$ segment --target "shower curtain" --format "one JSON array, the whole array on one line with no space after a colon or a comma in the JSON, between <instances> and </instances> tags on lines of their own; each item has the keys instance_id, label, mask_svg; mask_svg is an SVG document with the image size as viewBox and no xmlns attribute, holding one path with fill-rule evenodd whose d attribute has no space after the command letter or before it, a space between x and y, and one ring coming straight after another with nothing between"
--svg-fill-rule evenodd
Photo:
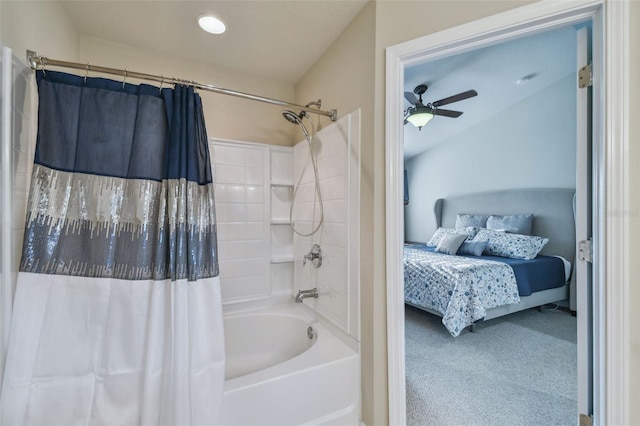
<instances>
[{"instance_id":1,"label":"shower curtain","mask_svg":"<svg viewBox=\"0 0 640 426\"><path fill-rule=\"evenodd\" d=\"M26 424L213 425L220 422L224 377L224 343L218 270L213 185L201 101L191 87L162 88L97 78L88 78L50 71L37 72L39 100L38 134L24 239L24 246L14 303L5 374L0 395L0 425Z\"/></svg>"}]
</instances>

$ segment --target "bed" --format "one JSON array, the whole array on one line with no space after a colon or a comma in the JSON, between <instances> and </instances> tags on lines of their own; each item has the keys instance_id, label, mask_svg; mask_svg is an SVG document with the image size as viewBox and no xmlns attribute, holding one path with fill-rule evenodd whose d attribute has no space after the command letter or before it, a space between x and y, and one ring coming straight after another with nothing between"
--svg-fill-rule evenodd
<instances>
[{"instance_id":1,"label":"bed","mask_svg":"<svg viewBox=\"0 0 640 426\"><path fill-rule=\"evenodd\" d=\"M437 226L446 232L455 229L459 214L488 216L497 214L501 216L531 214L533 218L529 225L527 241L538 241L542 246L537 255L515 256L525 258L515 259L508 257L484 254L480 256L438 253L434 247L429 247L422 243L410 243L405 245L405 303L443 317L442 322L454 337L459 335L463 329L476 323L526 309L568 300L571 285L572 267L575 257L574 190L537 188L484 192L436 200L434 211ZM467 242L486 238L486 234L495 235L497 231L477 227L467 229L475 235L467 235ZM505 238L518 238L518 234L508 234Z\"/></svg>"}]
</instances>

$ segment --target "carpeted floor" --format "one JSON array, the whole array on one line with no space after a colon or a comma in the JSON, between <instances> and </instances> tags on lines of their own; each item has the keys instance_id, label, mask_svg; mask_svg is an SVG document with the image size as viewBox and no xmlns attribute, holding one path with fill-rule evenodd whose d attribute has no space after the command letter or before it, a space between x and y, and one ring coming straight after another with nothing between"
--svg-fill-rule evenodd
<instances>
[{"instance_id":1,"label":"carpeted floor","mask_svg":"<svg viewBox=\"0 0 640 426\"><path fill-rule=\"evenodd\" d=\"M474 334L466 330L458 337L454 339L441 323L441 318L408 306L405 312L407 405L407 424L411 426L480 425L500 426L533 425L575 425L577 421L576 319L567 312L527 310L478 324Z\"/></svg>"}]
</instances>

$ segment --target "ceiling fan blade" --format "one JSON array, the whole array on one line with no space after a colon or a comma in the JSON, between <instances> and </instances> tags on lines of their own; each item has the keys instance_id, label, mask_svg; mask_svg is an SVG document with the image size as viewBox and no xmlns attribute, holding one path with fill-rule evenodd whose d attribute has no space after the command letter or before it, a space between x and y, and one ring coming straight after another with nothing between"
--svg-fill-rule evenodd
<instances>
[{"instance_id":1,"label":"ceiling fan blade","mask_svg":"<svg viewBox=\"0 0 640 426\"><path fill-rule=\"evenodd\" d=\"M452 118L456 118L463 114L463 112L450 110L442 109L435 109L431 112L435 115L438 115Z\"/></svg>"},{"instance_id":2,"label":"ceiling fan blade","mask_svg":"<svg viewBox=\"0 0 640 426\"><path fill-rule=\"evenodd\" d=\"M404 96L407 101L409 101L409 103L415 106L420 105L422 105L418 99L413 93L409 92L404 92Z\"/></svg>"},{"instance_id":3,"label":"ceiling fan blade","mask_svg":"<svg viewBox=\"0 0 640 426\"><path fill-rule=\"evenodd\" d=\"M477 92L474 90L469 90L443 99L433 102L432 104L435 108L443 105L445 105L459 101L476 96L477 96Z\"/></svg>"}]
</instances>

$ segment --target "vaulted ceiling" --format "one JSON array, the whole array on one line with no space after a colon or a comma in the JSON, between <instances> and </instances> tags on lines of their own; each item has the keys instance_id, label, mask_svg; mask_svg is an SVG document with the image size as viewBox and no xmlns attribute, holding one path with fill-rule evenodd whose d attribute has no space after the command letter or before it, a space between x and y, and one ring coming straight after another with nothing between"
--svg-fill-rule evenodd
<instances>
[{"instance_id":1,"label":"vaulted ceiling","mask_svg":"<svg viewBox=\"0 0 640 426\"><path fill-rule=\"evenodd\" d=\"M478 96L447 105L442 108L464 112L458 119L436 116L420 130L409 124L405 124L405 159L410 158L503 111L539 91L576 72L576 28L570 26L558 29L412 66L405 69L405 91L412 92L417 85L425 84L429 87L422 99L426 104L473 88L478 92ZM410 104L405 100L404 108ZM547 108L555 108L551 103Z\"/></svg>"}]
</instances>

